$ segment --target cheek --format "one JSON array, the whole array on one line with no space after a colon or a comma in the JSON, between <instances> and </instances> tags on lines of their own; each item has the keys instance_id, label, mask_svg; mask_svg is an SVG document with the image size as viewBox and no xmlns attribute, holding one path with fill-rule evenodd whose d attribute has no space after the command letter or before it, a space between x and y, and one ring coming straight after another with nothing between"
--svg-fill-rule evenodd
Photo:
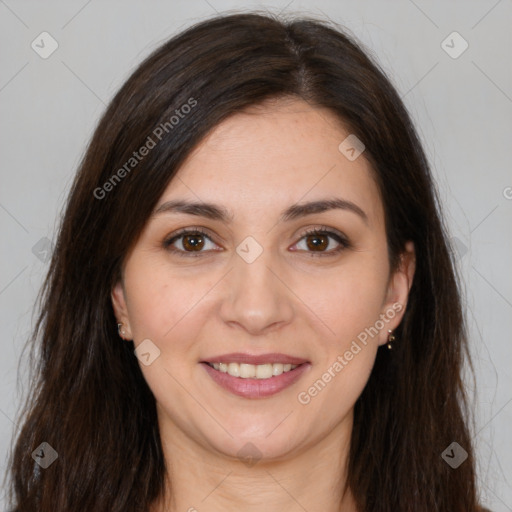
<instances>
[{"instance_id":1,"label":"cheek","mask_svg":"<svg viewBox=\"0 0 512 512\"><path fill-rule=\"evenodd\" d=\"M362 263L358 265L345 265L319 279L308 279L299 285L301 290L298 294L307 298L306 303L324 325L322 331L328 334L326 339L334 342L335 348L340 349L366 329L374 325L382 310L382 306L386 295L387 273L385 266L376 264L371 265Z\"/></svg>"},{"instance_id":2,"label":"cheek","mask_svg":"<svg viewBox=\"0 0 512 512\"><path fill-rule=\"evenodd\" d=\"M127 266L126 291L129 298L128 309L133 336L136 345L145 339L149 339L155 343L160 350L159 362L172 372L182 373L184 368L178 368L179 361L187 359L195 359L199 357L198 348L195 343L199 338L202 325L207 317L207 309L209 305L209 291L215 283L210 276L187 275L186 270L179 275L164 263L145 262L140 259L133 261L131 268Z\"/></svg>"},{"instance_id":3,"label":"cheek","mask_svg":"<svg viewBox=\"0 0 512 512\"><path fill-rule=\"evenodd\" d=\"M201 323L206 316L205 308L208 304L205 295L212 285L207 278L203 279L193 278L189 279L171 272L168 265L143 263L140 259L132 261L132 266L126 268L126 291L129 298L128 308L134 341L136 348L144 339L150 339L159 349L159 356L149 365L139 364L145 379L157 400L169 414L177 415L177 411L185 411L189 404L189 395L183 392L183 383L191 381L196 366L189 361L197 362L199 354L196 342L200 337Z\"/></svg>"},{"instance_id":4,"label":"cheek","mask_svg":"<svg viewBox=\"0 0 512 512\"><path fill-rule=\"evenodd\" d=\"M179 289L172 290L167 281L161 274L153 275L143 274L132 280L126 287L128 296L130 300L128 304L128 311L134 339L136 343L145 338L161 340L167 330L171 328L176 319L177 312L176 308L180 305L177 296Z\"/></svg>"},{"instance_id":5,"label":"cheek","mask_svg":"<svg viewBox=\"0 0 512 512\"><path fill-rule=\"evenodd\" d=\"M373 367L378 347L378 332L374 330L380 314L386 287L386 273L375 267L362 267L358 270L355 266L341 271L328 280L329 288L319 287L316 294L311 295L311 308L328 328L321 332L329 331L329 335L317 337L318 348L317 355L317 363L311 376L300 390L297 400L304 408L303 412L313 417L322 418L326 425L333 426L350 411L365 387Z\"/></svg>"},{"instance_id":6,"label":"cheek","mask_svg":"<svg viewBox=\"0 0 512 512\"><path fill-rule=\"evenodd\" d=\"M196 293L201 286L197 281L195 286L171 272L169 266L142 255L133 258L126 267L125 278L126 293L129 298L127 305L134 338L136 342L144 338L153 338L157 340L163 340L165 336L193 306L193 301Z\"/></svg>"}]
</instances>

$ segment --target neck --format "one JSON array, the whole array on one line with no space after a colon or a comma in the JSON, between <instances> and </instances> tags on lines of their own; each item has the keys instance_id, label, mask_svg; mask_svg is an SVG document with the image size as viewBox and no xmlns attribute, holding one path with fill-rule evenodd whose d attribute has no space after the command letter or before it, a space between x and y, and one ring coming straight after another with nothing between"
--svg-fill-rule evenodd
<instances>
[{"instance_id":1,"label":"neck","mask_svg":"<svg viewBox=\"0 0 512 512\"><path fill-rule=\"evenodd\" d=\"M328 435L318 441L279 458L255 460L251 463L216 452L210 447L206 447L191 439L171 422L160 421L161 439L168 471L167 478L168 482L163 498L151 508L151 512L198 512L204 510L211 512L227 512L243 510L247 512L261 512L263 504L265 512L280 512L284 510L295 512L318 510L326 512L358 512L350 490L344 492L347 476L347 468L352 420L351 415L340 424L334 427Z\"/></svg>"}]
</instances>

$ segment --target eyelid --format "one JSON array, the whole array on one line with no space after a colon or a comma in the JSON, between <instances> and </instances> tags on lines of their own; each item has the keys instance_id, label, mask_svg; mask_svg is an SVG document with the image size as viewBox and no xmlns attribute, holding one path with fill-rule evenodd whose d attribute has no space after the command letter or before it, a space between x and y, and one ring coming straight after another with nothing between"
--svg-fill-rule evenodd
<instances>
[{"instance_id":1,"label":"eyelid","mask_svg":"<svg viewBox=\"0 0 512 512\"><path fill-rule=\"evenodd\" d=\"M310 234L323 233L330 235L337 235L342 241L348 245L349 243L348 237L342 232L335 228L329 227L324 225L321 225L306 229L300 236L300 239Z\"/></svg>"}]
</instances>

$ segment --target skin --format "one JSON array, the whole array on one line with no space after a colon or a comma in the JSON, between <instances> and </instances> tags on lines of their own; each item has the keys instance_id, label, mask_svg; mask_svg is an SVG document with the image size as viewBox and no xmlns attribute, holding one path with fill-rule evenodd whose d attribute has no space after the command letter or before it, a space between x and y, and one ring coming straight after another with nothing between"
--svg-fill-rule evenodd
<instances>
[{"instance_id":1,"label":"skin","mask_svg":"<svg viewBox=\"0 0 512 512\"><path fill-rule=\"evenodd\" d=\"M233 220L228 223L182 213L162 213L151 218L123 264L122 280L112 289L112 301L118 321L123 323L124 339L133 339L136 346L149 338L161 352L150 366L139 364L157 402L159 426L172 489L152 511L260 511L263 503L267 512L316 510L353 512L357 510L350 491L343 493L355 404L371 373L378 347L387 342L388 329L394 330L402 319L414 272L414 247L406 243L399 270L392 274L389 267L382 201L370 167L363 155L351 162L337 148L349 133L330 111L312 107L303 100L279 100L236 114L218 125L194 150L162 195L156 207L171 199L214 202L232 211ZM312 365L296 383L270 398L249 399L237 396L216 385L199 361L230 352L257 354L279 352L307 359ZM403 306L386 324L344 367L307 405L300 403L297 394L308 390L366 328L372 327L383 313L388 320L393 304ZM282 211L293 204L335 197L354 202L366 213L367 222L351 210L335 209L283 222L278 220ZM203 238L199 257L175 255L162 245L178 228L201 227L211 239ZM339 230L352 244L336 254L332 251L341 245L335 238L321 236L319 241L329 245L317 250L304 231L323 226ZM253 263L247 263L235 250L247 236L252 236L264 251ZM250 466L236 454L249 442L257 448L260 459ZM194 251L183 237L174 242L173 248Z\"/></svg>"}]
</instances>

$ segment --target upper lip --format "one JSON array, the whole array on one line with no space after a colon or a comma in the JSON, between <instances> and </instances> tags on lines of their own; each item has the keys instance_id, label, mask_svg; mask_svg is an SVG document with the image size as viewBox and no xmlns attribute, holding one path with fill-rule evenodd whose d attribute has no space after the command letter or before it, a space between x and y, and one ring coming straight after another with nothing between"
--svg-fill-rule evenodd
<instances>
[{"instance_id":1,"label":"upper lip","mask_svg":"<svg viewBox=\"0 0 512 512\"><path fill-rule=\"evenodd\" d=\"M200 362L215 363L231 363L231 362L259 365L269 363L276 363L298 365L309 362L305 359L280 353L271 353L255 355L244 353L230 353L205 359Z\"/></svg>"}]
</instances>

